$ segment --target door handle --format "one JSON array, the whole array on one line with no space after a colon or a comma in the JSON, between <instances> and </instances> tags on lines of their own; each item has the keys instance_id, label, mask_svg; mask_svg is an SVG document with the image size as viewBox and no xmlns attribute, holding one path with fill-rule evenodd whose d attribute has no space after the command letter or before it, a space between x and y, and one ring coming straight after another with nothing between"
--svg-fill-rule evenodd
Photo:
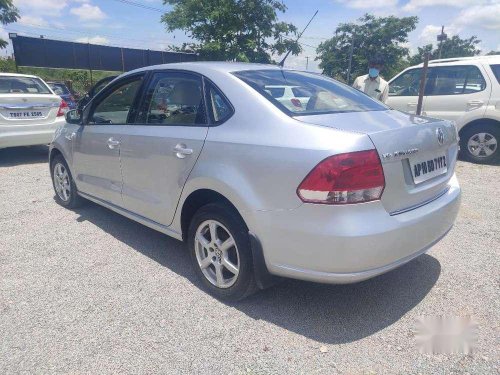
<instances>
[{"instance_id":1,"label":"door handle","mask_svg":"<svg viewBox=\"0 0 500 375\"><path fill-rule=\"evenodd\" d=\"M111 137L111 138L108 139L107 143L109 148L112 149L113 149L121 144L121 142Z\"/></svg>"},{"instance_id":2,"label":"door handle","mask_svg":"<svg viewBox=\"0 0 500 375\"><path fill-rule=\"evenodd\" d=\"M177 144L174 149L174 152L178 158L182 159L189 155L190 155L193 153L193 149L187 148L188 147L184 144Z\"/></svg>"},{"instance_id":3,"label":"door handle","mask_svg":"<svg viewBox=\"0 0 500 375\"><path fill-rule=\"evenodd\" d=\"M418 103L414 102L409 102L411 103L407 103L407 107L416 107Z\"/></svg>"},{"instance_id":4,"label":"door handle","mask_svg":"<svg viewBox=\"0 0 500 375\"><path fill-rule=\"evenodd\" d=\"M485 103L481 100L471 100L467 102L467 105L473 107L479 107L483 105Z\"/></svg>"}]
</instances>

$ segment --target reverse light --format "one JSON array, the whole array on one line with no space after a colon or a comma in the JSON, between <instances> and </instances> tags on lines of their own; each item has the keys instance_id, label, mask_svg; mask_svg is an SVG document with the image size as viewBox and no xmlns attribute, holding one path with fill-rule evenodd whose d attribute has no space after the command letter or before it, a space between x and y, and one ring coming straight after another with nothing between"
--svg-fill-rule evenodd
<instances>
[{"instance_id":1,"label":"reverse light","mask_svg":"<svg viewBox=\"0 0 500 375\"><path fill-rule=\"evenodd\" d=\"M364 151L339 154L329 157L320 162L304 179L297 189L297 193L300 199L304 202L310 203L331 204L345 204L366 202L380 199L385 186L385 180L382 166L378 154L375 150L368 150Z\"/></svg>"},{"instance_id":2,"label":"reverse light","mask_svg":"<svg viewBox=\"0 0 500 375\"><path fill-rule=\"evenodd\" d=\"M69 111L69 107L66 101L62 100L61 102L57 113L57 117L64 116Z\"/></svg>"}]
</instances>

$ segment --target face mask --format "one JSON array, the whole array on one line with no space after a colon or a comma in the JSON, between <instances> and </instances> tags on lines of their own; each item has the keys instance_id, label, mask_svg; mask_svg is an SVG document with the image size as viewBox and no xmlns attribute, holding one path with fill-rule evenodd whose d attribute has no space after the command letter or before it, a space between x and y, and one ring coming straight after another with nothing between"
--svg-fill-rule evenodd
<instances>
[{"instance_id":1,"label":"face mask","mask_svg":"<svg viewBox=\"0 0 500 375\"><path fill-rule=\"evenodd\" d=\"M376 68L369 68L369 76L372 78L376 78L379 74L379 70Z\"/></svg>"}]
</instances>

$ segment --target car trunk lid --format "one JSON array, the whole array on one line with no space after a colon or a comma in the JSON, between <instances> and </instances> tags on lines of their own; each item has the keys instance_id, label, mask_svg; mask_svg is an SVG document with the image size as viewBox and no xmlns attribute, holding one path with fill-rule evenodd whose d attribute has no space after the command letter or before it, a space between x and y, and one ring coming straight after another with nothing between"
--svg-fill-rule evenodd
<instances>
[{"instance_id":1,"label":"car trunk lid","mask_svg":"<svg viewBox=\"0 0 500 375\"><path fill-rule=\"evenodd\" d=\"M61 100L59 96L51 94L23 94L25 93L15 94L10 93L8 94L0 94L0 125L43 125L53 123L56 119Z\"/></svg>"},{"instance_id":2,"label":"car trunk lid","mask_svg":"<svg viewBox=\"0 0 500 375\"><path fill-rule=\"evenodd\" d=\"M450 122L436 119L412 115L392 110L382 111L356 112L302 116L294 117L299 121L368 135L376 148L383 166L385 179L385 187L381 200L387 211L393 215L410 210L439 197L447 189L447 183L453 174L458 150L456 127Z\"/></svg>"}]
</instances>

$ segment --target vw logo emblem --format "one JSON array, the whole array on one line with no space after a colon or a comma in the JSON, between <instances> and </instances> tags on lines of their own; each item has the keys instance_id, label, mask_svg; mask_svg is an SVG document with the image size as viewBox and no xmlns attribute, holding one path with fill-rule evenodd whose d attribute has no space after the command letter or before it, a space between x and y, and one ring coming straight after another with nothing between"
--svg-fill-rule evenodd
<instances>
[{"instance_id":1,"label":"vw logo emblem","mask_svg":"<svg viewBox=\"0 0 500 375\"><path fill-rule=\"evenodd\" d=\"M439 145L443 145L444 141L444 133L442 129L443 128L439 128L441 127L437 128L436 132L437 138L437 142L438 140Z\"/></svg>"}]
</instances>

